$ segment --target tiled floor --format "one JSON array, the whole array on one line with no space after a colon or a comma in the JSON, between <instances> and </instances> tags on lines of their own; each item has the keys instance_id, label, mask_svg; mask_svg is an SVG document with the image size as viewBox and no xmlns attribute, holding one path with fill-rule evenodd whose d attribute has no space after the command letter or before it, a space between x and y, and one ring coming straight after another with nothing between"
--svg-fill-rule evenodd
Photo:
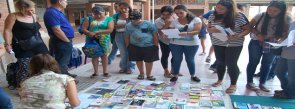
<instances>
[{"instance_id":1,"label":"tiled floor","mask_svg":"<svg viewBox=\"0 0 295 109\"><path fill-rule=\"evenodd\" d=\"M272 96L273 92L273 91L266 93L259 90L255 92L253 91L247 90L245 86L246 82L246 72L245 72L248 61L248 57L247 46L249 42L249 36L247 36L247 37L244 44L245 44L238 63L239 66L241 71L241 75L239 77L238 84L237 82L238 87L237 92L233 94L243 95L260 96ZM98 81L102 81L103 78L100 76L94 79L90 79L89 76L93 73L92 64L88 63L70 71L72 73L80 75L76 78L79 80L78 89L80 92L93 84ZM200 47L195 59L196 63L196 75L201 78L201 83L208 84L210 84L216 81L217 77L217 75L211 71L208 70L210 64L206 63L205 64L205 60L206 56L199 56L200 50L201 52L201 47ZM138 74L138 70L136 69L135 73L130 75L124 74L118 74L119 68L119 63L120 57L117 57L113 64L109 65L109 72L112 76L111 78L112 80L116 80L122 78L136 79L136 77ZM160 61L156 61L154 64L153 71L152 69L153 75L157 77L157 80L169 81L169 79L163 77L163 72L164 72L160 63ZM184 76L179 78L179 81L189 80L189 75L186 63L183 61L180 71ZM8 93L10 94L12 101L15 106L19 103L19 98L17 95L17 91L15 90L10 90L6 88L5 88ZM277 78L274 79L266 83L272 90L276 90L280 89L280 83ZM76 47L81 47L83 46L82 42L84 41L84 37L79 35L79 36L74 39L74 43ZM0 86L2 87L6 87L7 85L5 78L5 74L4 73L0 73ZM228 81L224 82L223 87L226 88L229 86L229 78L227 74L224 80ZM211 44L210 45L210 40L208 37L206 41L207 43L207 48L205 49L209 49ZM259 79L255 77L254 81L257 85L259 83ZM99 72L102 72L102 67L100 64L99 68ZM214 58L213 61L215 60Z\"/></svg>"}]
</instances>

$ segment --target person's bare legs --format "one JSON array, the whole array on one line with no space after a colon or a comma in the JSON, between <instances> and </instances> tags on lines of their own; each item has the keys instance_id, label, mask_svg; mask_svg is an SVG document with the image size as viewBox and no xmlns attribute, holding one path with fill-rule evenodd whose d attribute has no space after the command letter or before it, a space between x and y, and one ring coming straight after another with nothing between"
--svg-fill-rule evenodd
<instances>
[{"instance_id":1,"label":"person's bare legs","mask_svg":"<svg viewBox=\"0 0 295 109\"><path fill-rule=\"evenodd\" d=\"M146 76L148 77L152 76L151 73L153 65L153 62L145 62L146 70ZM168 70L168 72L169 72L169 71Z\"/></svg>"},{"instance_id":2,"label":"person's bare legs","mask_svg":"<svg viewBox=\"0 0 295 109\"><path fill-rule=\"evenodd\" d=\"M98 61L99 63L98 58L92 58L92 63L94 71L93 76L95 76L95 74L98 74Z\"/></svg>"},{"instance_id":3,"label":"person's bare legs","mask_svg":"<svg viewBox=\"0 0 295 109\"><path fill-rule=\"evenodd\" d=\"M107 68L108 64L108 57L105 55L104 54L101 58L102 62L103 72L103 74L108 74L108 66Z\"/></svg>"},{"instance_id":4,"label":"person's bare legs","mask_svg":"<svg viewBox=\"0 0 295 109\"><path fill-rule=\"evenodd\" d=\"M201 38L201 42L202 50L202 54L204 54L205 56L206 51L205 42L205 38Z\"/></svg>"},{"instance_id":5,"label":"person's bare legs","mask_svg":"<svg viewBox=\"0 0 295 109\"><path fill-rule=\"evenodd\" d=\"M140 73L140 75L144 75L143 62L144 61L136 61L136 64Z\"/></svg>"}]
</instances>

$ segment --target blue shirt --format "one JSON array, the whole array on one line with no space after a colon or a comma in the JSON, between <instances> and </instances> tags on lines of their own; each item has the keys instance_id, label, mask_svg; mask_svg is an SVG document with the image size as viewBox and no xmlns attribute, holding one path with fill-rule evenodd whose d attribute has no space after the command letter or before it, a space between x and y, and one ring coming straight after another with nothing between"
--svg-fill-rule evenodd
<instances>
[{"instance_id":1,"label":"blue shirt","mask_svg":"<svg viewBox=\"0 0 295 109\"><path fill-rule=\"evenodd\" d=\"M13 109L12 103L11 103L9 95L4 91L2 87L0 87L0 102L1 100L0 105L0 109Z\"/></svg>"},{"instance_id":2,"label":"blue shirt","mask_svg":"<svg viewBox=\"0 0 295 109\"><path fill-rule=\"evenodd\" d=\"M52 27L59 26L61 29L69 39L75 38L74 37L74 30L73 28L64 14L64 13L53 7L49 7L51 8L47 8L46 12L44 14L44 22L50 36L55 36L53 32Z\"/></svg>"},{"instance_id":3,"label":"blue shirt","mask_svg":"<svg viewBox=\"0 0 295 109\"><path fill-rule=\"evenodd\" d=\"M214 13L214 12L215 11L211 10L206 13L202 15L202 17L208 20L210 15Z\"/></svg>"},{"instance_id":4,"label":"blue shirt","mask_svg":"<svg viewBox=\"0 0 295 109\"><path fill-rule=\"evenodd\" d=\"M150 22L146 21L144 21L144 22L138 25L135 25L131 23L128 23L125 27L125 33L129 38L130 36L130 44L132 44L136 46L143 47L153 46L154 44L153 38L153 34L157 32L155 25Z\"/></svg>"}]
</instances>

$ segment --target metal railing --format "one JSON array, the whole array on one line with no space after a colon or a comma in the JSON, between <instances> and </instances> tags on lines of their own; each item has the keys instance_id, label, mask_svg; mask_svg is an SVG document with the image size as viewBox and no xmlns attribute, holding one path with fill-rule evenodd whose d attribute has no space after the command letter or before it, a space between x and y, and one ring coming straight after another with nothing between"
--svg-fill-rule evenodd
<instances>
[{"instance_id":1,"label":"metal railing","mask_svg":"<svg viewBox=\"0 0 295 109\"><path fill-rule=\"evenodd\" d=\"M155 0L155 5L174 5L178 4L189 5L201 5L205 4L205 0Z\"/></svg>"}]
</instances>

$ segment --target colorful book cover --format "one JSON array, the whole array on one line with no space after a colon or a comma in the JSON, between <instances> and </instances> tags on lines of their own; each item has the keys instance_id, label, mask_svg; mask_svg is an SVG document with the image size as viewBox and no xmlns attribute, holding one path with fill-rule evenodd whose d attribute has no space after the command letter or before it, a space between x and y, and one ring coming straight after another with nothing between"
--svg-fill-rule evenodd
<instances>
[{"instance_id":1,"label":"colorful book cover","mask_svg":"<svg viewBox=\"0 0 295 109\"><path fill-rule=\"evenodd\" d=\"M142 106L144 104L145 100L144 100L135 99L131 101L130 105L138 106Z\"/></svg>"},{"instance_id":2,"label":"colorful book cover","mask_svg":"<svg viewBox=\"0 0 295 109\"><path fill-rule=\"evenodd\" d=\"M247 103L237 102L233 102L233 105L235 109L248 109Z\"/></svg>"},{"instance_id":3,"label":"colorful book cover","mask_svg":"<svg viewBox=\"0 0 295 109\"><path fill-rule=\"evenodd\" d=\"M224 107L225 106L224 101L220 100L213 100L212 103L213 106L216 107Z\"/></svg>"},{"instance_id":4,"label":"colorful book cover","mask_svg":"<svg viewBox=\"0 0 295 109\"><path fill-rule=\"evenodd\" d=\"M157 103L156 99L146 99L144 103L144 109L154 109L155 108Z\"/></svg>"},{"instance_id":5,"label":"colorful book cover","mask_svg":"<svg viewBox=\"0 0 295 109\"><path fill-rule=\"evenodd\" d=\"M247 104L248 108L249 109L262 109L261 105L259 104Z\"/></svg>"},{"instance_id":6,"label":"colorful book cover","mask_svg":"<svg viewBox=\"0 0 295 109\"><path fill-rule=\"evenodd\" d=\"M213 105L211 101L209 100L200 100L199 102L199 106L202 107L212 107Z\"/></svg>"}]
</instances>

